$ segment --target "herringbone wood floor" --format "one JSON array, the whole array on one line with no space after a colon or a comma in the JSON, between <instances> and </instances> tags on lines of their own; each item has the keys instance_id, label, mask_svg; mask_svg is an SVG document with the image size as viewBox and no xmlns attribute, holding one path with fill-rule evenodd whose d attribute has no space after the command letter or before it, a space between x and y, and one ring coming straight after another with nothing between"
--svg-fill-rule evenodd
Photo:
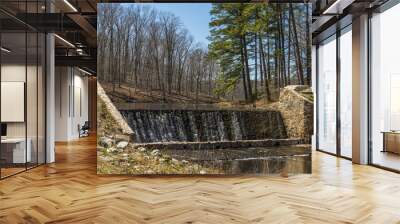
<instances>
[{"instance_id":1,"label":"herringbone wood floor","mask_svg":"<svg viewBox=\"0 0 400 224\"><path fill-rule=\"evenodd\" d=\"M95 140L93 137L77 142L57 145L57 163L43 166L19 175L0 181L0 223L178 223L375 223L400 223L400 175L381 170L373 167L353 165L348 161L317 152L313 156L313 174L293 176L288 178L276 177L231 177L227 178L205 177L160 177L154 178L115 176L96 176L96 157Z\"/></svg>"}]
</instances>

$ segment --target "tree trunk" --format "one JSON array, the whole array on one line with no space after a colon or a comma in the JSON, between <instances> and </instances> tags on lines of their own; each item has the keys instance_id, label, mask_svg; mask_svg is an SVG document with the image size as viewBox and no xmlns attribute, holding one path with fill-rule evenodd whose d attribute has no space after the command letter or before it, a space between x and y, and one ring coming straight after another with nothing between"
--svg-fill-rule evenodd
<instances>
[{"instance_id":1,"label":"tree trunk","mask_svg":"<svg viewBox=\"0 0 400 224\"><path fill-rule=\"evenodd\" d=\"M270 90L269 84L270 80L269 74L268 76L266 76L267 74L265 60L265 54L263 45L262 40L260 35L259 38L259 42L260 60L260 64L261 68L265 68L263 72L265 77L265 86L266 96L268 101L271 101ZM262 72L263 69L261 69ZM269 65L269 60L268 63ZM268 48L269 50L269 47Z\"/></svg>"},{"instance_id":2,"label":"tree trunk","mask_svg":"<svg viewBox=\"0 0 400 224\"><path fill-rule=\"evenodd\" d=\"M292 28L294 36L295 51L297 70L299 83L300 85L304 85L304 77L302 64L301 59L300 49L299 44L297 33L297 29L295 21L293 8L292 3L289 3L290 7L290 11L293 29Z\"/></svg>"},{"instance_id":3,"label":"tree trunk","mask_svg":"<svg viewBox=\"0 0 400 224\"><path fill-rule=\"evenodd\" d=\"M272 74L271 72L272 68L270 60L271 49L270 48L270 43L271 39L267 36L267 57L266 55L265 59L267 62L267 74L266 81L268 81L268 84L271 85L271 80ZM264 53L264 50L263 51Z\"/></svg>"},{"instance_id":4,"label":"tree trunk","mask_svg":"<svg viewBox=\"0 0 400 224\"><path fill-rule=\"evenodd\" d=\"M255 96L257 99L258 91L257 93L258 83L258 66L257 61L258 63L257 58L257 34L255 34L254 39L254 47L255 63Z\"/></svg>"},{"instance_id":5,"label":"tree trunk","mask_svg":"<svg viewBox=\"0 0 400 224\"><path fill-rule=\"evenodd\" d=\"M289 12L288 19L288 51L287 68L287 84L290 85L291 83L291 51L291 24L290 22L291 16Z\"/></svg>"},{"instance_id":6,"label":"tree trunk","mask_svg":"<svg viewBox=\"0 0 400 224\"><path fill-rule=\"evenodd\" d=\"M109 66L109 74L111 78L112 76L112 80L109 80L112 82L113 86L113 92L115 92L115 78L113 78L113 72L112 68L113 68L112 64L113 64L114 55L113 51L114 53L113 45L114 41L113 34L113 29L111 26L110 45L110 49Z\"/></svg>"},{"instance_id":7,"label":"tree trunk","mask_svg":"<svg viewBox=\"0 0 400 224\"><path fill-rule=\"evenodd\" d=\"M279 26L278 25L279 31L280 48L279 50L280 62L281 86L279 87L282 87L286 85L286 71L285 52L285 41L283 25L284 20L283 15L283 11L281 7L281 5L279 5L279 18L278 22Z\"/></svg>"},{"instance_id":8,"label":"tree trunk","mask_svg":"<svg viewBox=\"0 0 400 224\"><path fill-rule=\"evenodd\" d=\"M245 98L246 101L250 100L249 99L247 87L246 81L247 83L246 75L244 54L243 51L243 47L241 47L241 57L242 71L243 87Z\"/></svg>"},{"instance_id":9,"label":"tree trunk","mask_svg":"<svg viewBox=\"0 0 400 224\"><path fill-rule=\"evenodd\" d=\"M125 40L125 47L124 54L125 52L124 59L124 79L125 83L127 80L125 79L129 76L127 75L128 65L129 51L128 47L129 47L128 43L130 34L129 29Z\"/></svg>"},{"instance_id":10,"label":"tree trunk","mask_svg":"<svg viewBox=\"0 0 400 224\"><path fill-rule=\"evenodd\" d=\"M246 71L246 75L248 88L248 92L249 100L252 101L253 99L253 94L252 89L250 76L250 72L248 60L248 56L247 43L245 34L242 38L242 44L244 56L245 67Z\"/></svg>"},{"instance_id":11,"label":"tree trunk","mask_svg":"<svg viewBox=\"0 0 400 224\"><path fill-rule=\"evenodd\" d=\"M275 42L275 61L274 59L275 67L275 87L279 89L281 85L280 81L280 70L279 61L280 63L279 50L278 33L275 33L274 44Z\"/></svg>"}]
</instances>

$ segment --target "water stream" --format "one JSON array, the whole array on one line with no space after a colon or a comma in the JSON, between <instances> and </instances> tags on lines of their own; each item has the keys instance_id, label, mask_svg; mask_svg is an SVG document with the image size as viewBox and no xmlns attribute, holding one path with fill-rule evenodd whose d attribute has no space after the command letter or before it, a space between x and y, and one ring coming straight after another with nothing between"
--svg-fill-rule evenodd
<instances>
[{"instance_id":1,"label":"water stream","mask_svg":"<svg viewBox=\"0 0 400 224\"><path fill-rule=\"evenodd\" d=\"M264 143L259 146L251 147L258 142L268 139L272 141L283 141L288 138L281 115L278 111L255 110L233 110L206 108L198 109L178 107L178 109L174 109L167 106L157 109L153 104L150 109L141 107L119 107L121 114L135 133L133 141L138 144L143 143L144 145L162 143L158 149L162 149L162 153L170 156L179 160L186 160L202 166L220 170L225 174L260 174L293 173L311 173L311 151L309 146L291 144L272 147ZM175 147L160 147L168 143L178 145ZM199 147L184 147L180 144L187 146L194 143ZM232 142L239 143L239 147L232 148ZM248 140L257 140L250 144Z\"/></svg>"},{"instance_id":2,"label":"water stream","mask_svg":"<svg viewBox=\"0 0 400 224\"><path fill-rule=\"evenodd\" d=\"M195 142L248 140L265 139L283 139L287 137L284 125L280 113L275 111L251 111L217 110L213 111L201 110L121 110L121 113L135 133L134 140L137 143L154 142L170 142L172 141Z\"/></svg>"}]
</instances>

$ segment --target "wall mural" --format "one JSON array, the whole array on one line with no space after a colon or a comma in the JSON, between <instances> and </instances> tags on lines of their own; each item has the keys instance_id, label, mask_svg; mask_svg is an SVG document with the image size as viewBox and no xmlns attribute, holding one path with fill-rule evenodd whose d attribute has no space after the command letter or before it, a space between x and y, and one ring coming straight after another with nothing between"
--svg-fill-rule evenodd
<instances>
[{"instance_id":1,"label":"wall mural","mask_svg":"<svg viewBox=\"0 0 400 224\"><path fill-rule=\"evenodd\" d=\"M309 31L311 9L309 4L227 3L180 3L172 4L142 3L120 4L103 3L98 5L98 124L97 173L102 174L127 174L131 175L174 174L283 175L311 173L311 136L313 132L313 95L311 89L311 45Z\"/></svg>"}]
</instances>

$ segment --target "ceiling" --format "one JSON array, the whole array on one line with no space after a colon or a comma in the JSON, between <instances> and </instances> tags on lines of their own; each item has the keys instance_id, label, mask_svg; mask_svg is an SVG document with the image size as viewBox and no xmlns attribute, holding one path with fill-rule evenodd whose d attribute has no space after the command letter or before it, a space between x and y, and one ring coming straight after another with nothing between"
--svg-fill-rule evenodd
<instances>
[{"instance_id":1,"label":"ceiling","mask_svg":"<svg viewBox=\"0 0 400 224\"><path fill-rule=\"evenodd\" d=\"M56 65L64 66L67 65L80 67L96 75L97 60L97 42L96 38L97 16L96 0L49 0L47 6L44 0L1 0L0 5L0 20L2 33L3 45L12 50L8 55L7 53L8 58L21 58L21 55L26 55L25 48L25 32L27 31L29 37L31 33L40 33L49 32L57 34L55 38L55 43ZM28 56L38 50L35 46L28 44L27 50Z\"/></svg>"}]
</instances>

